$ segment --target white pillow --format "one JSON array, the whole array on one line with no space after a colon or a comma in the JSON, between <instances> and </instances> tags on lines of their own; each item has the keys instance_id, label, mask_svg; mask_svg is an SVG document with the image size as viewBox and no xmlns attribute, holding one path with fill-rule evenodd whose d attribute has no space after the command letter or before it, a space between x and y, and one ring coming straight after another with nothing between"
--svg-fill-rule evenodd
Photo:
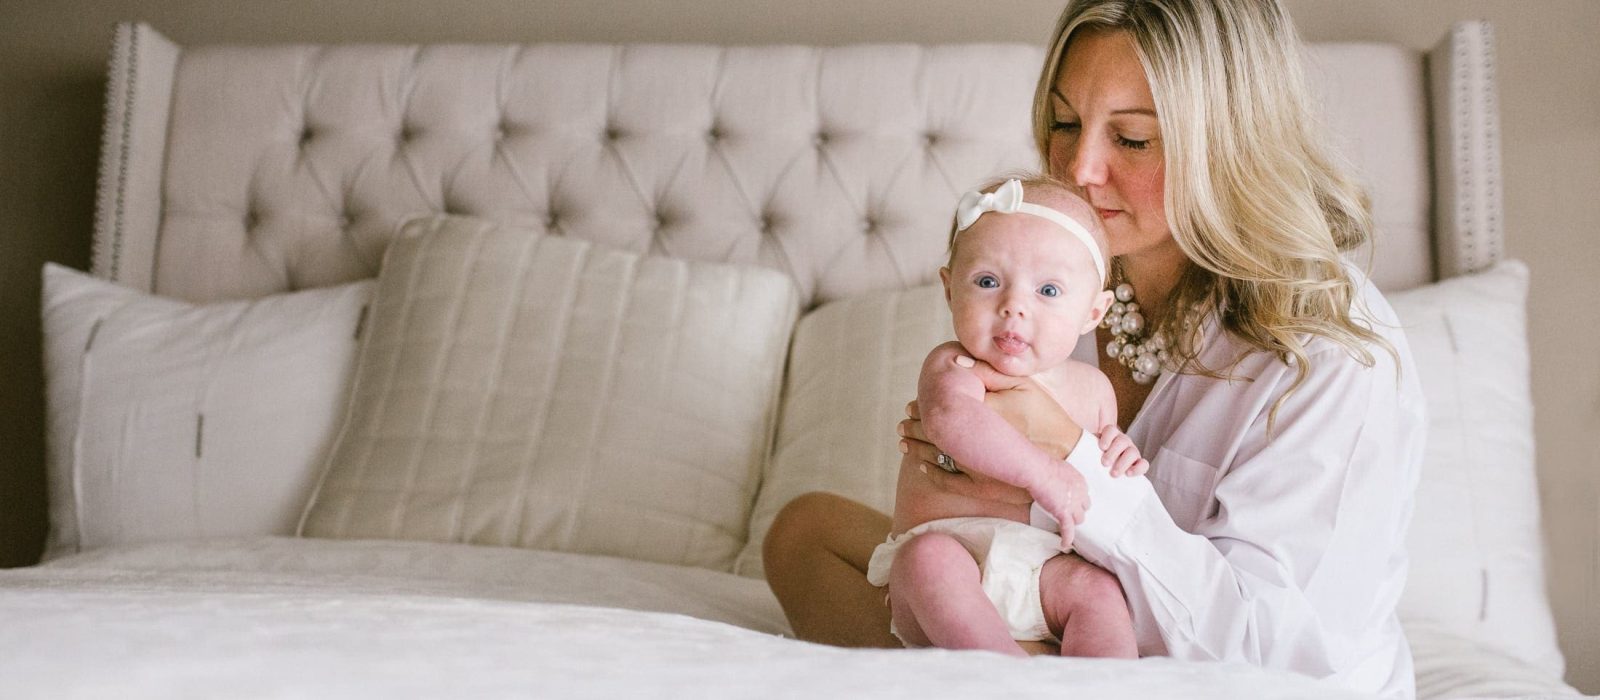
<instances>
[{"instance_id":1,"label":"white pillow","mask_svg":"<svg viewBox=\"0 0 1600 700\"><path fill-rule=\"evenodd\" d=\"M763 578L761 547L775 514L792 499L810 491L833 491L888 513L892 511L900 456L893 430L903 417L906 403L915 398L917 374L929 350L955 336L941 284L871 293L823 305L802 318L795 330L777 440L752 517L749 542L739 557L736 573Z\"/></svg>"},{"instance_id":2,"label":"white pillow","mask_svg":"<svg viewBox=\"0 0 1600 700\"><path fill-rule=\"evenodd\" d=\"M1403 323L1428 403L1429 436L1408 543L1411 558L1410 577L1399 607L1403 620L1426 622L1493 649L1500 649L1559 678L1565 666L1557 642L1545 585L1534 446L1525 313L1528 271L1522 262L1505 261L1486 271L1387 296Z\"/></svg>"},{"instance_id":3,"label":"white pillow","mask_svg":"<svg viewBox=\"0 0 1600 700\"><path fill-rule=\"evenodd\" d=\"M354 359L358 323L373 287L370 281L245 301L198 305L142 294L55 264L44 265L43 322L49 429L50 530L45 559L110 545L190 538L291 534L337 425Z\"/></svg>"},{"instance_id":4,"label":"white pillow","mask_svg":"<svg viewBox=\"0 0 1600 700\"><path fill-rule=\"evenodd\" d=\"M792 280L776 270L641 255L573 239L535 234L465 217L439 217L408 222L387 251L358 365L348 418L301 527L306 536L463 542L610 555L728 571L746 539L748 518L771 437L787 346L800 301Z\"/></svg>"}]
</instances>

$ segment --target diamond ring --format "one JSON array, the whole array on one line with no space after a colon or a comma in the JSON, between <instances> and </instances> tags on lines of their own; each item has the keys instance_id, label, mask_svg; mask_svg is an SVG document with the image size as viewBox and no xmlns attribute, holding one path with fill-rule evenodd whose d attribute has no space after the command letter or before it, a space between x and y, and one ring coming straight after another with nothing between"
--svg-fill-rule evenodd
<instances>
[{"instance_id":1,"label":"diamond ring","mask_svg":"<svg viewBox=\"0 0 1600 700\"><path fill-rule=\"evenodd\" d=\"M937 454L935 461L935 465L947 472L956 473L960 471L957 467L953 459L947 454L942 452Z\"/></svg>"}]
</instances>

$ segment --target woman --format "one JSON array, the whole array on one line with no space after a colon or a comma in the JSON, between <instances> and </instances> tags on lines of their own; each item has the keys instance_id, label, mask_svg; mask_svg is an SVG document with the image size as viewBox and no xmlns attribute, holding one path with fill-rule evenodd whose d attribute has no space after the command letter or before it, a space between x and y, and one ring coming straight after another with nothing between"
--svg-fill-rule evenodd
<instances>
[{"instance_id":1,"label":"woman","mask_svg":"<svg viewBox=\"0 0 1600 700\"><path fill-rule=\"evenodd\" d=\"M1141 654L1242 662L1292 670L1394 698L1414 695L1410 654L1394 612L1407 571L1404 544L1421 457L1424 405L1406 342L1391 309L1361 272L1340 257L1370 238L1371 223L1365 196L1329 155L1307 102L1293 26L1275 0L1073 0L1059 21L1033 104L1036 141L1049 172L1078 186L1104 219L1120 280L1140 319L1099 329L1094 349L1117 394L1120 424L1152 463L1149 479L1098 480L1098 465L1080 465L1093 504L1077 535L1079 579L1094 586L1096 564L1118 578L1132 613ZM883 594L863 577L872 550L890 531L889 517L837 496L810 494L792 503L776 520L766 542L767 576L799 637L842 645L893 646ZM991 395L991 402L1038 445L1060 458L1076 443L1081 431L1035 390ZM899 428L906 459L943 488L1014 504L1027 503L1026 493L933 468L941 453L923 440L914 405Z\"/></svg>"}]
</instances>

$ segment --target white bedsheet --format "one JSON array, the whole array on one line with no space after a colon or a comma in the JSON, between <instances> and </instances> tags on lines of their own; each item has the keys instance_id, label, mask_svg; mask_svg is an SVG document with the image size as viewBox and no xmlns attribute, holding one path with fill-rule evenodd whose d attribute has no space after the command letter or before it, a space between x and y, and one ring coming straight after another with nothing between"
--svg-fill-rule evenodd
<instances>
[{"instance_id":1,"label":"white bedsheet","mask_svg":"<svg viewBox=\"0 0 1600 700\"><path fill-rule=\"evenodd\" d=\"M0 698L343 697L864 697L881 698L1032 697L1043 690L1060 697L1219 698L1254 697L1341 698L1349 694L1302 677L1233 665L1047 658L1020 660L982 653L842 650L785 639L781 613L762 582L713 572L621 560L516 550L408 543L261 539L148 546L79 555L29 569L0 571Z\"/></svg>"}]
</instances>

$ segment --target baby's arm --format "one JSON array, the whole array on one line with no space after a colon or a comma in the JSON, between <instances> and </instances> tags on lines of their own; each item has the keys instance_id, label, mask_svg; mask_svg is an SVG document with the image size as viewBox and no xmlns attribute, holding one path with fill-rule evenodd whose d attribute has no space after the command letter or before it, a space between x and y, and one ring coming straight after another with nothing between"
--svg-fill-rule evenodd
<instances>
[{"instance_id":1,"label":"baby's arm","mask_svg":"<svg viewBox=\"0 0 1600 700\"><path fill-rule=\"evenodd\" d=\"M925 360L918 382L918 403L924 432L929 441L967 470L1028 490L1039 506L1063 523L1080 522L1085 505L1085 491L1080 474L1040 450L983 402L986 389L983 382L970 367L970 360L959 343L949 342L936 347ZM1063 546L1070 545L1071 527L1063 527ZM956 357L968 358L969 366L964 368L956 363Z\"/></svg>"}]
</instances>

